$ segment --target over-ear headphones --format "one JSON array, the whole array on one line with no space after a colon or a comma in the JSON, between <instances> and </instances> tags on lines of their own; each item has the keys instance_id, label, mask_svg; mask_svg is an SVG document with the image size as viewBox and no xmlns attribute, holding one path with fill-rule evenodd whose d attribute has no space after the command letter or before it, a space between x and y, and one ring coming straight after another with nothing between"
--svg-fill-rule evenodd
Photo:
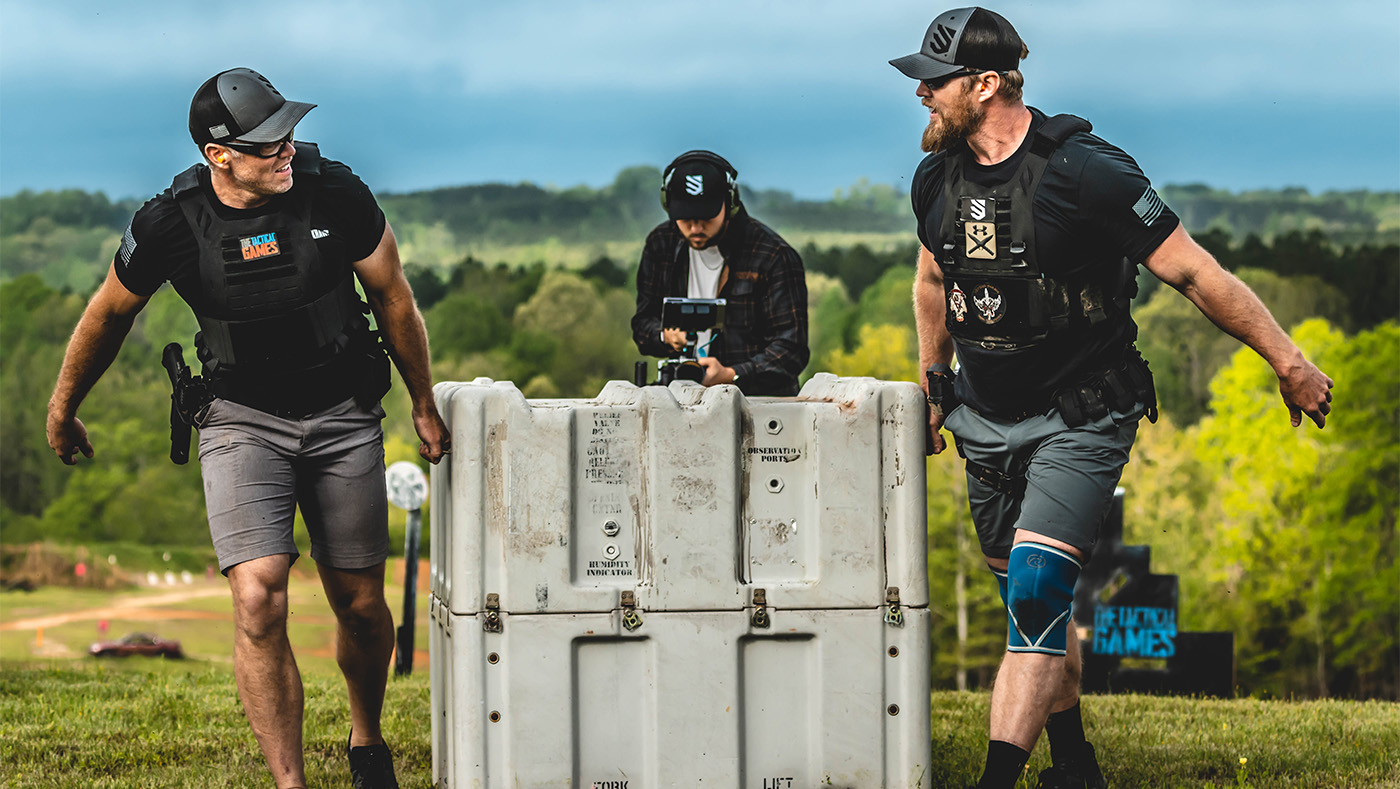
<instances>
[{"instance_id":1,"label":"over-ear headphones","mask_svg":"<svg viewBox=\"0 0 1400 789\"><path fill-rule=\"evenodd\" d=\"M668 188L675 171L679 165L689 161L700 161L716 166L724 173L728 192L727 209L732 214L741 204L736 170L725 158L706 150L691 150L678 156L663 170L663 181L660 193L660 199L663 209L668 209L669 198Z\"/></svg>"}]
</instances>

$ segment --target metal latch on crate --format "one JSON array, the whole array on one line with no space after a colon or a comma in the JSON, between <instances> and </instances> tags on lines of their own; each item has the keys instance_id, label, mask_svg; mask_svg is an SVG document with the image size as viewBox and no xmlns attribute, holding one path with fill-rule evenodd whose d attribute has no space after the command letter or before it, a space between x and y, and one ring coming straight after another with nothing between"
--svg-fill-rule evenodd
<instances>
[{"instance_id":1,"label":"metal latch on crate","mask_svg":"<svg viewBox=\"0 0 1400 789\"><path fill-rule=\"evenodd\" d=\"M762 588L754 588L752 598L754 609L751 618L751 623L754 628L768 628L771 623L766 607L766 590Z\"/></svg>"},{"instance_id":2,"label":"metal latch on crate","mask_svg":"<svg viewBox=\"0 0 1400 789\"><path fill-rule=\"evenodd\" d=\"M884 622L895 627L903 627L904 623L904 616L900 604L899 587L887 587L886 596L887 609L884 618Z\"/></svg>"},{"instance_id":3,"label":"metal latch on crate","mask_svg":"<svg viewBox=\"0 0 1400 789\"><path fill-rule=\"evenodd\" d=\"M637 630L643 623L641 618L636 609L636 604L635 593L630 590L623 590L621 594L622 624L629 632Z\"/></svg>"},{"instance_id":4,"label":"metal latch on crate","mask_svg":"<svg viewBox=\"0 0 1400 789\"><path fill-rule=\"evenodd\" d=\"M502 632L502 621L500 615L500 610L499 595L495 593L488 593L486 600L486 610L484 614L484 630L487 632L498 633Z\"/></svg>"}]
</instances>

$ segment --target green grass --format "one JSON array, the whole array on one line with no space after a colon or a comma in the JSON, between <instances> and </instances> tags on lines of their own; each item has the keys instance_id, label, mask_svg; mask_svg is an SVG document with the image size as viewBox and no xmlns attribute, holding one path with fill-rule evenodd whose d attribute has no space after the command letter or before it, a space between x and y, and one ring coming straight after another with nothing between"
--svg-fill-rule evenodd
<instances>
[{"instance_id":1,"label":"green grass","mask_svg":"<svg viewBox=\"0 0 1400 789\"><path fill-rule=\"evenodd\" d=\"M0 785L15 789L67 787L267 787L267 775L238 703L231 672L225 667L152 660L94 663L67 661L8 664L0 675ZM1113 787L1254 787L1338 787L1400 787L1400 711L1395 704L1328 701L1294 702L1113 696L1086 699L1086 726ZM934 764L928 787L960 787L972 782L983 763L988 694L940 692L933 695ZM308 779L316 787L349 786L342 748L349 725L342 682L333 672L306 672L307 706L305 723ZM426 671L421 667L411 677L390 680L384 723L404 789L430 786L429 693ZM1036 750L1022 787L1033 787L1035 774L1049 764L1044 745ZM1248 759L1241 784L1241 757Z\"/></svg>"},{"instance_id":2,"label":"green grass","mask_svg":"<svg viewBox=\"0 0 1400 789\"><path fill-rule=\"evenodd\" d=\"M194 666L156 659L132 659L94 664L74 661L8 666L0 671L0 747L0 785L12 789L115 788L168 789L268 787L272 783L238 701L231 670L216 666ZM343 682L332 672L305 672L306 706L304 730L308 782L315 787L348 787L350 783L343 747L350 727ZM432 784L428 725L429 691L426 671L416 671L411 677L389 682L383 719L385 735L393 747L402 789L425 789Z\"/></svg>"},{"instance_id":3,"label":"green grass","mask_svg":"<svg viewBox=\"0 0 1400 789\"><path fill-rule=\"evenodd\" d=\"M1087 737L1094 743L1111 788L1202 789L1212 787L1364 789L1400 787L1400 705L1388 702L1227 700L1133 695L1086 696L1083 707ZM959 787L973 783L985 760L985 735L990 696L985 693L938 692L933 695L932 737L935 751L931 787ZM1036 775L1051 764L1044 737L1033 754L1021 787L1034 788Z\"/></svg>"},{"instance_id":4,"label":"green grass","mask_svg":"<svg viewBox=\"0 0 1400 789\"><path fill-rule=\"evenodd\" d=\"M156 622L110 618L110 636L141 628L181 639L191 659L180 661L141 659L99 661L81 657L88 642L96 639L95 621L87 618L44 630L44 650L35 651L36 631L11 628L0 635L0 788L77 787L265 787L271 784L239 705L231 669L231 627L228 594L221 578L206 586L202 579L189 589L209 588L210 596L169 601L169 589L106 592L49 588L30 593L0 592L0 624L121 604L164 615ZM1400 704L1386 702L1218 700L1121 695L1088 697L1084 703L1085 726L1113 787L1162 789L1325 787L1400 789ZM305 734L308 774L313 786L329 788L350 786L342 749L349 725L344 686L331 656L332 619L310 565L293 571L290 633L307 690ZM926 787L962 787L974 781L984 762L989 695L982 693L935 692L932 701L933 762ZM384 721L404 789L431 786L427 665L419 660L411 677L390 680ZM1034 753L1021 787L1033 788L1038 771L1048 766L1048 748L1042 743ZM426 596L421 594L415 636L419 649L427 649ZM397 621L402 603L402 589L391 584L387 593ZM43 658L59 647L77 658ZM186 611L200 618L177 618Z\"/></svg>"}]
</instances>

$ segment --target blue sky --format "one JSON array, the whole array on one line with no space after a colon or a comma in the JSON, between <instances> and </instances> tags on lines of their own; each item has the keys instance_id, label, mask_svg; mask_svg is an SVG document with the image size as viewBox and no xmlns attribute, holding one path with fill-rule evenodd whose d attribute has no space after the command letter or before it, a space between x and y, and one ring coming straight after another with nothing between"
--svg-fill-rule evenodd
<instances>
[{"instance_id":1,"label":"blue sky","mask_svg":"<svg viewBox=\"0 0 1400 789\"><path fill-rule=\"evenodd\" d=\"M202 80L226 67L249 66L267 75L288 98L319 103L297 132L348 163L377 191L399 191L491 181L603 186L627 165L663 165L679 151L704 146L728 156L746 184L820 199L863 178L904 187L919 158L918 136L927 118L908 81L885 61L917 50L924 28L943 5L909 2L717 0L678 4L659 0L478 2L323 0L202 4L156 0L117 5L105 0L0 0L0 193L74 187L125 197L155 194L198 155L185 130L189 99ZM1091 119L1100 135L1131 153L1157 185L1202 182L1223 188L1400 189L1400 4L1387 1L1042 0L991 4L1016 26L1032 52L1024 66L1027 102L1050 112L1072 112Z\"/></svg>"}]
</instances>

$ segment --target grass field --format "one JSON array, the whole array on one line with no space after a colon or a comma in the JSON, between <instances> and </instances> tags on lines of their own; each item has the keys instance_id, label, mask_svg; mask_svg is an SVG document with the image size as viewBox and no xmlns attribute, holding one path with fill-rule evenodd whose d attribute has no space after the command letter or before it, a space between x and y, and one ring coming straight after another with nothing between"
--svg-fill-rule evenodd
<instances>
[{"instance_id":1,"label":"grass field","mask_svg":"<svg viewBox=\"0 0 1400 789\"><path fill-rule=\"evenodd\" d=\"M266 787L271 784L238 703L231 670L227 592L221 581L199 582L175 594L159 589L116 594L46 588L32 593L0 592L0 787L17 789ZM1087 698L1085 721L1112 786L1161 788L1254 787L1400 788L1400 705L1385 702L1210 700L1123 695ZM349 787L343 747L349 727L344 688L329 653L331 618L309 567L295 572L291 631L307 689L306 738L308 774L313 787ZM934 759L926 787L960 787L972 782L983 763L988 694L935 692L932 719ZM384 722L404 789L431 787L427 659L415 659L415 674L390 681ZM98 661L80 656L96 635L94 615L105 610L132 617L107 619L111 636L139 627L181 639L191 657L183 662L148 659ZM1036 772L1048 765L1048 750L1040 745L1021 785L1032 788ZM43 631L44 646L38 646L33 622L66 620ZM390 586L390 600L397 619L402 599L400 587ZM418 644L425 644L425 618L419 618Z\"/></svg>"}]
</instances>

